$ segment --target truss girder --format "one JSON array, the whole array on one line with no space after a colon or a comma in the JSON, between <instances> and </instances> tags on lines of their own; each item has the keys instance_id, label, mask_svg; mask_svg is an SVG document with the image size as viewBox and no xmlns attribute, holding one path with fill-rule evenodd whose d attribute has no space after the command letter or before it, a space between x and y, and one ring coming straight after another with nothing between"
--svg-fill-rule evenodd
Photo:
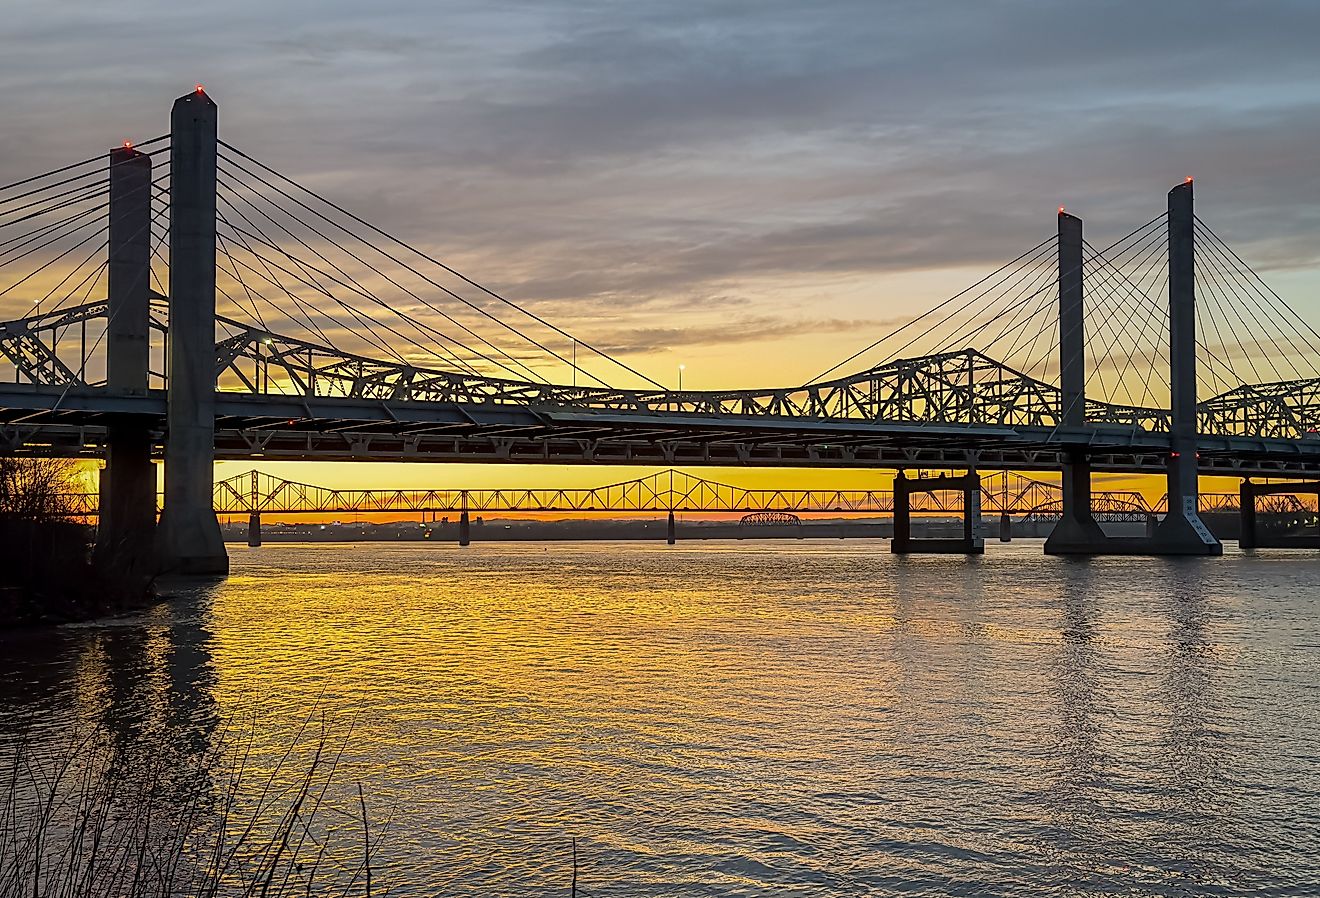
<instances>
[{"instance_id":1,"label":"truss girder","mask_svg":"<svg viewBox=\"0 0 1320 898\"><path fill-rule=\"evenodd\" d=\"M524 382L432 369L401 361L382 361L275 334L222 317L217 323L230 334L216 343L217 375L220 390L262 395L441 403L540 410L545 409L771 419L1047 428L1058 427L1059 388L1024 374L971 349L900 360L849 376L803 387L765 390L691 391L627 390ZM1202 434L1286 439L1320 439L1320 378L1241 386L1199 403ZM104 301L0 324L0 351L31 382L44 385L83 385L78 373L84 366L66 364L54 350L60 329L106 316ZM1086 420L1092 426L1166 434L1170 420L1167 410L1087 400ZM165 332L162 297L154 296L152 327Z\"/></svg>"}]
</instances>

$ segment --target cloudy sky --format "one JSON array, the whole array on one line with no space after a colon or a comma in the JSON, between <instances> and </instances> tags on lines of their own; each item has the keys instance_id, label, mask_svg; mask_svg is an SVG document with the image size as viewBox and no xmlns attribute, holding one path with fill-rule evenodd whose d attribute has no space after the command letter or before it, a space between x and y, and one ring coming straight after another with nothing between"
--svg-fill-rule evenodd
<instances>
[{"instance_id":1,"label":"cloudy sky","mask_svg":"<svg viewBox=\"0 0 1320 898\"><path fill-rule=\"evenodd\" d=\"M223 138L583 335L608 345L660 381L684 363L692 387L797 383L1049 235L1060 203L1084 217L1092 242L1104 243L1162 211L1166 189L1190 173L1197 178L1198 212L1313 320L1320 239L1320 52L1320 3L1115 0L1111 2L702 2L456 2L87 2L7 0L0 63L0 177L5 181L118 143L164 133L171 100L200 80L220 106Z\"/></svg>"}]
</instances>

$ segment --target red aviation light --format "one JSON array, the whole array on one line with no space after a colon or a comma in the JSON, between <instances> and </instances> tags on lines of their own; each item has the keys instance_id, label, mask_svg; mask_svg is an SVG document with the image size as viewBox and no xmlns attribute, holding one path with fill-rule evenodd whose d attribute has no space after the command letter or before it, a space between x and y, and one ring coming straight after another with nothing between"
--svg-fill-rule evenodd
<instances>
[{"instance_id":1,"label":"red aviation light","mask_svg":"<svg viewBox=\"0 0 1320 898\"><path fill-rule=\"evenodd\" d=\"M1061 214L1065 214L1066 208L1065 206L1061 205L1058 208L1058 214L1063 215Z\"/></svg>"},{"instance_id":2,"label":"red aviation light","mask_svg":"<svg viewBox=\"0 0 1320 898\"><path fill-rule=\"evenodd\" d=\"M200 82L195 85L195 93L199 95L204 95L205 91L204 87Z\"/></svg>"},{"instance_id":3,"label":"red aviation light","mask_svg":"<svg viewBox=\"0 0 1320 898\"><path fill-rule=\"evenodd\" d=\"M1192 184L1194 179L1190 175L1185 177L1184 182L1186 184Z\"/></svg>"},{"instance_id":4,"label":"red aviation light","mask_svg":"<svg viewBox=\"0 0 1320 898\"><path fill-rule=\"evenodd\" d=\"M1180 453L1176 451L1170 453L1170 458L1175 459L1179 458L1180 457Z\"/></svg>"},{"instance_id":5,"label":"red aviation light","mask_svg":"<svg viewBox=\"0 0 1320 898\"><path fill-rule=\"evenodd\" d=\"M126 139L122 143L123 149L130 151L133 149L133 144L131 140Z\"/></svg>"}]
</instances>

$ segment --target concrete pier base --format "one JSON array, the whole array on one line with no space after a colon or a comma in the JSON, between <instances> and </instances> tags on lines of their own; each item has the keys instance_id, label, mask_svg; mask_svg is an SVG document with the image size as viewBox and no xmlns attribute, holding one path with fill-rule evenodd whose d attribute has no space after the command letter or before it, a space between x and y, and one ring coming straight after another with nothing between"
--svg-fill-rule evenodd
<instances>
[{"instance_id":1,"label":"concrete pier base","mask_svg":"<svg viewBox=\"0 0 1320 898\"><path fill-rule=\"evenodd\" d=\"M975 555L984 553L984 539L980 532L981 484L980 476L974 472L958 476L945 475L923 478L909 478L901 470L894 480L894 535L891 541L891 552L895 554L966 554ZM963 493L963 536L959 538L913 538L911 534L911 493L931 492L960 489Z\"/></svg>"},{"instance_id":2,"label":"concrete pier base","mask_svg":"<svg viewBox=\"0 0 1320 898\"><path fill-rule=\"evenodd\" d=\"M667 517L666 540L668 545L674 545L676 542L676 523L673 511L669 511Z\"/></svg>"},{"instance_id":3,"label":"concrete pier base","mask_svg":"<svg viewBox=\"0 0 1320 898\"><path fill-rule=\"evenodd\" d=\"M262 543L261 524L261 517L259 513L249 514L247 546L252 547L260 547Z\"/></svg>"},{"instance_id":4,"label":"concrete pier base","mask_svg":"<svg viewBox=\"0 0 1320 898\"><path fill-rule=\"evenodd\" d=\"M1000 517L999 526L999 541L1003 543L1008 543L1012 541L1012 521L1010 516L1006 513L1002 513Z\"/></svg>"},{"instance_id":5,"label":"concrete pier base","mask_svg":"<svg viewBox=\"0 0 1320 898\"><path fill-rule=\"evenodd\" d=\"M1320 497L1320 481L1265 484L1256 484L1246 479L1240 484L1240 522L1239 547L1244 550L1253 550L1259 548L1287 548L1320 549L1320 531L1309 534L1291 534L1285 535L1264 533L1259 530L1257 519L1256 499L1263 496L1285 494L1314 494Z\"/></svg>"},{"instance_id":6,"label":"concrete pier base","mask_svg":"<svg viewBox=\"0 0 1320 898\"><path fill-rule=\"evenodd\" d=\"M458 543L460 547L466 547L470 545L471 539L471 526L469 513L467 510L463 510L460 515L458 525Z\"/></svg>"},{"instance_id":7,"label":"concrete pier base","mask_svg":"<svg viewBox=\"0 0 1320 898\"><path fill-rule=\"evenodd\" d=\"M1083 452L1070 452L1063 466L1061 519L1047 538L1044 549L1046 554L1106 554L1112 547L1112 542L1092 516L1091 505L1091 465Z\"/></svg>"}]
</instances>

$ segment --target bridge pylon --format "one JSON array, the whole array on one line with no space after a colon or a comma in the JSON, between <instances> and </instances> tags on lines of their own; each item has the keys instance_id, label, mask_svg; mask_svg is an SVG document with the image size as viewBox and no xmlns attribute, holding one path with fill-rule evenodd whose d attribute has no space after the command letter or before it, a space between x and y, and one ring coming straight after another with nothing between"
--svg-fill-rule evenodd
<instances>
[{"instance_id":1,"label":"bridge pylon","mask_svg":"<svg viewBox=\"0 0 1320 898\"><path fill-rule=\"evenodd\" d=\"M149 298L152 227L152 162L150 156L126 145L109 153L109 188L106 391L119 396L146 396L149 384ZM156 522L156 474L152 459L152 423L135 414L113 415L107 426L106 465L100 476L101 506L95 552L99 564L116 569L134 580L149 579L154 573L153 541Z\"/></svg>"},{"instance_id":2,"label":"bridge pylon","mask_svg":"<svg viewBox=\"0 0 1320 898\"><path fill-rule=\"evenodd\" d=\"M1088 429L1085 418L1084 315L1081 220L1059 212L1059 266L1061 391L1060 430L1077 434L1079 446L1063 449L1062 517L1045 544L1046 554L1221 555L1222 546L1199 517L1197 388L1196 375L1195 247L1192 181L1188 180L1169 191L1168 206L1170 412L1170 446L1166 465L1170 511L1149 536L1138 538L1106 537L1091 513L1090 465L1084 438Z\"/></svg>"},{"instance_id":3,"label":"bridge pylon","mask_svg":"<svg viewBox=\"0 0 1320 898\"><path fill-rule=\"evenodd\" d=\"M1222 545L1199 517L1197 381L1195 289L1195 252L1193 184L1190 178L1172 189L1168 196L1169 303L1169 343L1171 403L1170 451L1167 461L1168 512L1151 540L1155 554L1202 555L1222 555Z\"/></svg>"},{"instance_id":4,"label":"bridge pylon","mask_svg":"<svg viewBox=\"0 0 1320 898\"><path fill-rule=\"evenodd\" d=\"M1061 430L1083 433L1086 425L1085 305L1084 301L1083 224L1081 219L1060 209L1058 216L1058 261L1060 392L1059 426ZM1084 448L1070 448L1063 451L1061 519L1047 538L1044 551L1048 554L1089 554L1104 551L1109 541L1091 513L1091 471L1089 458Z\"/></svg>"},{"instance_id":5,"label":"bridge pylon","mask_svg":"<svg viewBox=\"0 0 1320 898\"><path fill-rule=\"evenodd\" d=\"M215 346L216 256L217 107L200 87L175 101L171 116L169 340L167 354L167 399L165 453L165 499L157 534L158 561L163 572L190 575L227 575L229 563L213 502L216 365Z\"/></svg>"}]
</instances>

